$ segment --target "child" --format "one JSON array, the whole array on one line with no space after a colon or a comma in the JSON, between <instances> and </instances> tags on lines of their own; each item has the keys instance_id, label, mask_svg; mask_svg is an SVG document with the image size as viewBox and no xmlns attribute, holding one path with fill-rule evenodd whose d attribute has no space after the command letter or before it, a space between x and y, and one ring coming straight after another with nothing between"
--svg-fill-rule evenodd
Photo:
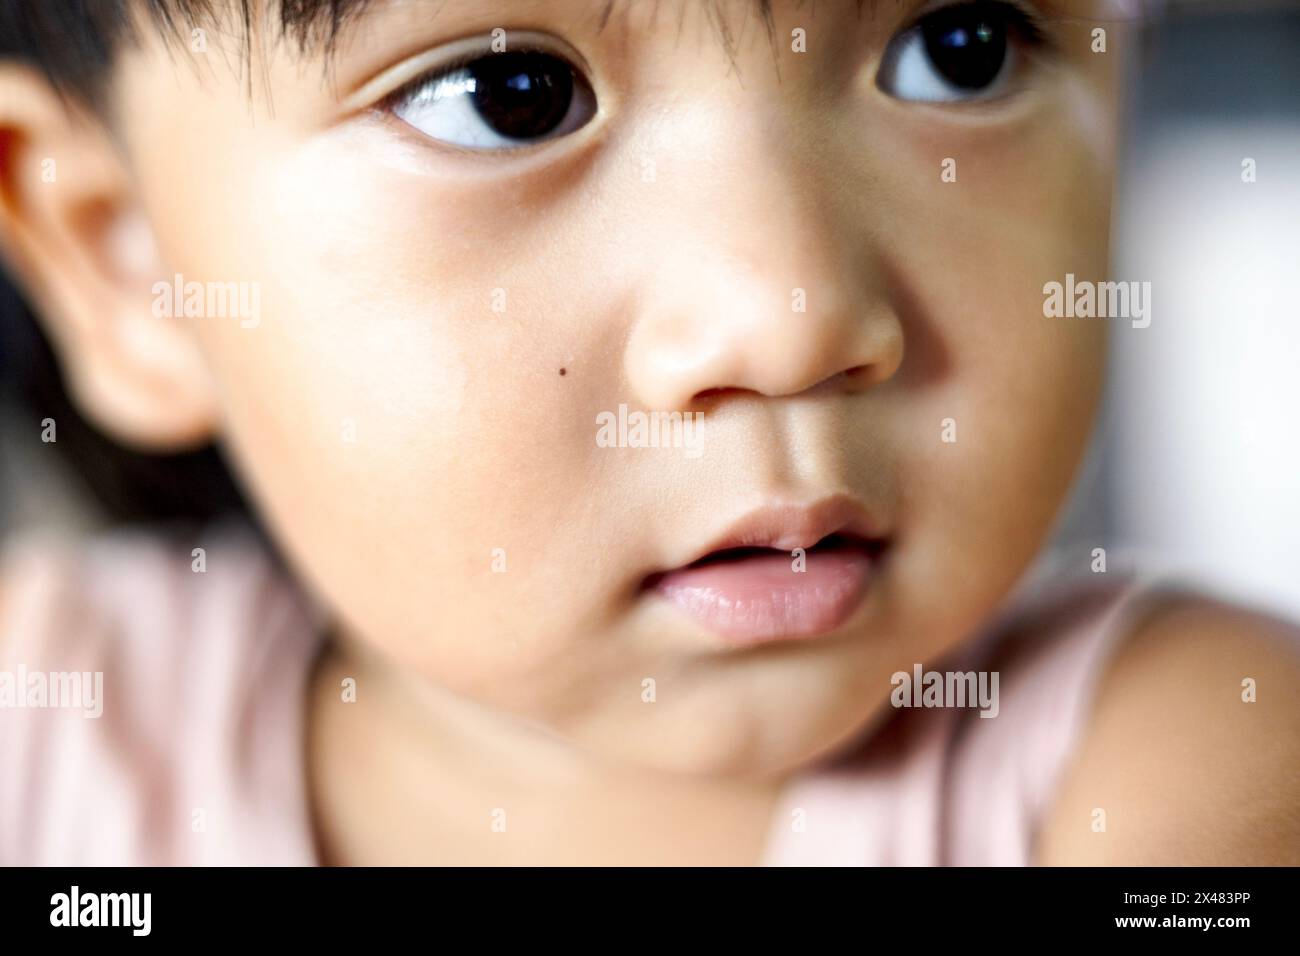
<instances>
[{"instance_id":1,"label":"child","mask_svg":"<svg viewBox=\"0 0 1300 956\"><path fill-rule=\"evenodd\" d=\"M1088 441L1099 398L1107 320L1045 316L1045 284L1104 280L1120 67L1134 11L1119 1L798 3L793 0L455 0L399 3L392 0L2 0L10 55L0 72L3 251L59 355L65 380L87 417L132 448L174 452L219 443L275 546L230 522L187 533L128 530L84 543L12 542L0 586L2 666L28 693L0 712L0 860L6 863L509 864L1214 864L1300 863L1300 666L1291 625L1206 598L1100 574L1010 597L1051 528ZM99 702L76 710L56 675L80 674Z\"/></svg>"}]
</instances>

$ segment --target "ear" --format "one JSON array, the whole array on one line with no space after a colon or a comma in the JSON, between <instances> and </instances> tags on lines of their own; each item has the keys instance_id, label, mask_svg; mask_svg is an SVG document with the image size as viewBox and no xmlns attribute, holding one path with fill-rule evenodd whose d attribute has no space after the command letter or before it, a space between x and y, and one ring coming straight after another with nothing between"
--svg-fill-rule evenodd
<instances>
[{"instance_id":1,"label":"ear","mask_svg":"<svg viewBox=\"0 0 1300 956\"><path fill-rule=\"evenodd\" d=\"M217 420L216 392L196 338L183 319L154 315L151 290L155 280L170 274L160 260L150 225L138 201L124 158L104 125L71 100L64 100L38 72L17 63L0 63L0 252L38 314L58 355L68 388L85 416L122 443L145 450L175 452L200 446L213 439Z\"/></svg>"}]
</instances>

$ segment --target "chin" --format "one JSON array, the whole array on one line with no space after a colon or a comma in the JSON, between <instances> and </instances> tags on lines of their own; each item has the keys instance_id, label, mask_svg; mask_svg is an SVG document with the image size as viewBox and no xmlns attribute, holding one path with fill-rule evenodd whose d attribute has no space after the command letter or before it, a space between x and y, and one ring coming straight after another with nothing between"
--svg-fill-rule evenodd
<instances>
[{"instance_id":1,"label":"chin","mask_svg":"<svg viewBox=\"0 0 1300 956\"><path fill-rule=\"evenodd\" d=\"M620 761L656 772L703 778L732 778L738 781L779 779L836 753L876 720L877 715L888 710L886 698L865 712L859 705L814 717L806 712L783 711L736 718L725 727L684 727L680 732L658 731L649 737L623 741L612 750Z\"/></svg>"}]
</instances>

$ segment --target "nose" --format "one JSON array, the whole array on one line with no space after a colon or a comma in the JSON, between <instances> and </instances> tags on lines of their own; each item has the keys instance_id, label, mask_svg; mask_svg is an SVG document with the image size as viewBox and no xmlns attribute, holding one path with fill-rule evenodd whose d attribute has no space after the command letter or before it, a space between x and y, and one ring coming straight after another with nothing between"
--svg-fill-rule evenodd
<instances>
[{"instance_id":1,"label":"nose","mask_svg":"<svg viewBox=\"0 0 1300 956\"><path fill-rule=\"evenodd\" d=\"M890 379L903 361L903 331L886 292L867 228L836 217L836 192L764 159L737 171L679 171L673 183L711 185L660 192L657 212L649 218L663 230L649 229L640 241L656 243L655 271L644 279L623 361L636 400L652 409L686 410L723 392L776 398L807 393L857 393Z\"/></svg>"}]
</instances>

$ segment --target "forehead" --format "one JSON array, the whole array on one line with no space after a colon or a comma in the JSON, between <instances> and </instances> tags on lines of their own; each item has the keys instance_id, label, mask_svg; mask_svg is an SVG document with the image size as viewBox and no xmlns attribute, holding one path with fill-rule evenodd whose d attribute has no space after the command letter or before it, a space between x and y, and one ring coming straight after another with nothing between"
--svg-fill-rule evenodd
<instances>
[{"instance_id":1,"label":"forehead","mask_svg":"<svg viewBox=\"0 0 1300 956\"><path fill-rule=\"evenodd\" d=\"M350 27L373 17L433 18L473 12L501 18L502 22L517 18L577 21L603 29L612 22L632 20L632 14L650 13L637 21L658 28L680 31L686 18L694 16L713 25L725 43L729 42L738 24L757 18L771 33L776 15L798 13L809 18L865 17L871 20L883 15L916 12L930 5L917 0L725 0L214 0L145 0L160 24L173 29L203 20L243 26L247 34L277 33L295 40L303 53L331 49ZM1138 17L1162 0L1030 0L1046 17L1126 19Z\"/></svg>"},{"instance_id":2,"label":"forehead","mask_svg":"<svg viewBox=\"0 0 1300 956\"><path fill-rule=\"evenodd\" d=\"M823 76L867 45L878 53L895 33L929 10L965 0L138 0L163 19L163 31L146 31L141 38L149 55L141 59L154 78L142 84L121 83L133 71L118 63L110 110L116 124L135 96L153 97L162 72L191 73L203 83L239 90L245 106L255 101L278 113L300 96L297 113L308 122L321 109L332 109L385 68L450 41L486 36L497 29L554 35L582 54L596 50L605 70L628 76L639 65L674 63L670 73L661 70L656 77L679 76L686 67L720 70L728 80L751 76L749 56L766 62L776 56L794 28L821 35L814 48L824 54L799 60L808 77ZM1139 0L1009 0L1071 30L1100 21L1109 26L1123 10L1135 7ZM193 30L207 28L207 44L217 55L194 55ZM788 67L775 71L792 80Z\"/></svg>"}]
</instances>

